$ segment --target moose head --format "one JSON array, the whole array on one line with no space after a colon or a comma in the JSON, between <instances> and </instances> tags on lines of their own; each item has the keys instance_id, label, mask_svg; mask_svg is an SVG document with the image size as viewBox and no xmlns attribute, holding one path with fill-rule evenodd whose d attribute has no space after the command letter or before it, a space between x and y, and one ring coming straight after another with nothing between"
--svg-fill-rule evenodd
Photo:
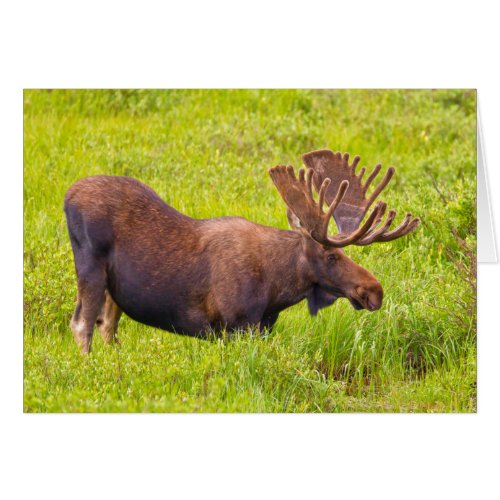
<instances>
[{"instance_id":1,"label":"moose head","mask_svg":"<svg viewBox=\"0 0 500 500\"><path fill-rule=\"evenodd\" d=\"M292 166L276 166L268 171L287 207L287 216L291 227L303 235L308 260L316 280L316 285L307 297L310 313L315 315L319 309L333 303L338 298L347 297L354 308L372 311L381 308L383 295L382 286L371 273L357 264L346 255L341 249L349 245L365 246L375 242L387 242L408 234L418 226L420 221L409 214L397 228L389 230L396 215L395 210L389 210L386 220L382 223L388 205L379 200L363 225L361 223L369 209L394 175L395 169L390 167L371 195L367 196L368 188L381 170L381 164L377 165L363 184L362 180L366 169L362 168L356 174L356 168L361 159L357 155L349 165L349 154L334 153L329 150L320 150L302 155L307 169L299 169L297 178ZM329 224L333 216L340 233L333 236L328 234ZM318 194L318 201L313 198L313 185Z\"/></svg>"}]
</instances>

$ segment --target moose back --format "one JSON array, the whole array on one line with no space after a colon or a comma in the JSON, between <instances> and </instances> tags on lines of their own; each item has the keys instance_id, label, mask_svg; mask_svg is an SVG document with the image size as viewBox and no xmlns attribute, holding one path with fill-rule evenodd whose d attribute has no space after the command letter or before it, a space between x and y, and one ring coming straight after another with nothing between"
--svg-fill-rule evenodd
<instances>
[{"instance_id":1,"label":"moose back","mask_svg":"<svg viewBox=\"0 0 500 500\"><path fill-rule=\"evenodd\" d=\"M363 183L364 167L357 174L358 156L349 165L349 155L320 149L302 156L307 169L299 169L297 177L292 166L277 166L268 171L286 205L291 230L282 230L257 224L240 217L223 217L208 219L193 219L170 207L149 187L134 179L126 177L98 176L81 179L71 186L65 196L64 207L75 263L78 285L77 303L70 325L77 342L84 354L90 351L95 324L106 342L116 341L118 324L122 311L138 322L182 334L204 337L210 332L232 331L250 326L271 329L281 311L306 298L311 315L342 297L347 298L355 309L377 310L382 306L383 291L381 285L371 273L354 262L341 249L346 246L390 241L410 233L420 222L409 214L397 228L389 230L396 213L391 209L385 218L386 204L378 201L363 224L366 213L394 173L392 166L369 197L366 191L380 170L379 164ZM328 235L328 224L333 216L339 230L337 235ZM313 197L313 186L319 195Z\"/></svg>"}]
</instances>

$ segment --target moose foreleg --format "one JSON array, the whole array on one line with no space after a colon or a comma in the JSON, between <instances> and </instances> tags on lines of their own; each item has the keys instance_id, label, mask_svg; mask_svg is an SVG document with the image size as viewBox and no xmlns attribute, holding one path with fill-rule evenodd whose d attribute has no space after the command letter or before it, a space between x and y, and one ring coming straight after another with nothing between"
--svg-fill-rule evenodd
<instances>
[{"instance_id":1,"label":"moose foreleg","mask_svg":"<svg viewBox=\"0 0 500 500\"><path fill-rule=\"evenodd\" d=\"M279 313L274 313L276 314L271 314L264 316L260 322L260 326L259 324L261 330L266 329L267 329L270 333L279 315Z\"/></svg>"}]
</instances>

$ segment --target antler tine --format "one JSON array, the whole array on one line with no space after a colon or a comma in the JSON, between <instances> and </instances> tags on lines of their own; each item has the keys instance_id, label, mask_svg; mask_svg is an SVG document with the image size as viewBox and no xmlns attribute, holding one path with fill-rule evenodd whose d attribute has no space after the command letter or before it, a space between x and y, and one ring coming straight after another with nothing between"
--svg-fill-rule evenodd
<instances>
[{"instance_id":1,"label":"antler tine","mask_svg":"<svg viewBox=\"0 0 500 500\"><path fill-rule=\"evenodd\" d=\"M380 201L379 203L380 207L379 213L377 218L376 221L375 221L372 229L374 229L381 221L385 213L387 206L388 205L384 202Z\"/></svg>"},{"instance_id":2,"label":"antler tine","mask_svg":"<svg viewBox=\"0 0 500 500\"><path fill-rule=\"evenodd\" d=\"M358 173L358 178L361 183L361 180L366 170L365 166L364 168L363 166L360 170L359 175Z\"/></svg>"},{"instance_id":3,"label":"antler tine","mask_svg":"<svg viewBox=\"0 0 500 500\"><path fill-rule=\"evenodd\" d=\"M320 209L322 210L323 208L325 196L326 191L329 186L331 182L331 179L327 178L325 178L322 183L319 192L319 197L318 204Z\"/></svg>"},{"instance_id":4,"label":"antler tine","mask_svg":"<svg viewBox=\"0 0 500 500\"><path fill-rule=\"evenodd\" d=\"M405 219L398 227L391 231L380 236L376 241L379 242L387 242L401 237L408 234L414 230L419 226L421 222L420 218L412 218L411 214L407 214Z\"/></svg>"},{"instance_id":5,"label":"antler tine","mask_svg":"<svg viewBox=\"0 0 500 500\"><path fill-rule=\"evenodd\" d=\"M345 165L345 167L349 169L354 173L355 171L356 166L353 161L353 164L349 165L349 157L350 157L349 153L345 153L341 158L342 158L341 162Z\"/></svg>"},{"instance_id":6,"label":"antler tine","mask_svg":"<svg viewBox=\"0 0 500 500\"><path fill-rule=\"evenodd\" d=\"M306 173L305 174L305 179L308 193L311 199L313 199L312 184L312 179L314 172L313 173L312 169L307 169Z\"/></svg>"},{"instance_id":7,"label":"antler tine","mask_svg":"<svg viewBox=\"0 0 500 500\"><path fill-rule=\"evenodd\" d=\"M370 174L363 187L363 191L365 194L367 190L371 183L381 170L381 164L377 164L373 171Z\"/></svg>"},{"instance_id":8,"label":"antler tine","mask_svg":"<svg viewBox=\"0 0 500 500\"><path fill-rule=\"evenodd\" d=\"M304 168L300 168L298 171L298 175L299 181L304 181L305 175L305 170Z\"/></svg>"},{"instance_id":9,"label":"antler tine","mask_svg":"<svg viewBox=\"0 0 500 500\"><path fill-rule=\"evenodd\" d=\"M358 155L354 157L353 162L351 166L353 169L354 172L360 160L360 155L359 157ZM363 168L363 170L362 168L363 174L365 169Z\"/></svg>"},{"instance_id":10,"label":"antler tine","mask_svg":"<svg viewBox=\"0 0 500 500\"><path fill-rule=\"evenodd\" d=\"M394 167L389 167L383 179L375 189L371 195L368 200L368 205L369 207L389 182L393 176L395 172L395 171ZM365 187L366 189L366 185L365 183Z\"/></svg>"}]
</instances>

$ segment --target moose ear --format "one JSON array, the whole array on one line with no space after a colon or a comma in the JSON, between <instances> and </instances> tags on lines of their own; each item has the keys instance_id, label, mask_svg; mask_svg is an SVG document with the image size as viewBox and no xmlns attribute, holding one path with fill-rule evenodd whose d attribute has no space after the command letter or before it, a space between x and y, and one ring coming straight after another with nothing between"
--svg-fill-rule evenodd
<instances>
[{"instance_id":1,"label":"moose ear","mask_svg":"<svg viewBox=\"0 0 500 500\"><path fill-rule=\"evenodd\" d=\"M289 224L291 228L292 229L296 231L302 232L303 230L301 226L300 221L296 215L287 207L287 216Z\"/></svg>"}]
</instances>

